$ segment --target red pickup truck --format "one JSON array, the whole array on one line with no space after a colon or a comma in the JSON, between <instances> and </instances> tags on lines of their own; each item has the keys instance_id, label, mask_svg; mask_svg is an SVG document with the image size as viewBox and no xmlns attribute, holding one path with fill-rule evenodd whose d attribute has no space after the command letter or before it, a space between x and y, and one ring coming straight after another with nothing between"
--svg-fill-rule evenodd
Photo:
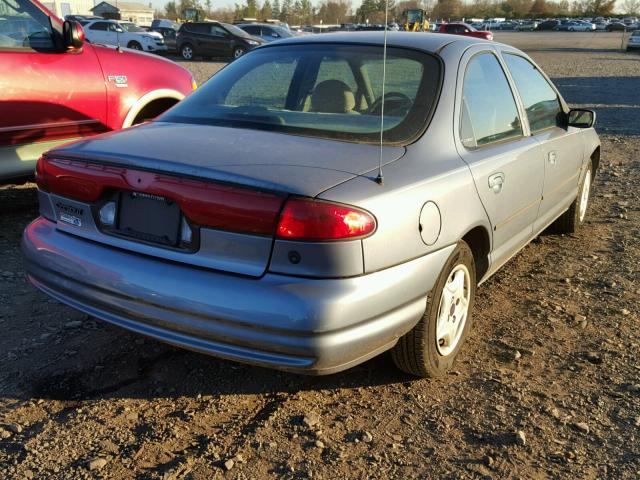
<instances>
[{"instance_id":1,"label":"red pickup truck","mask_svg":"<svg viewBox=\"0 0 640 480\"><path fill-rule=\"evenodd\" d=\"M460 35L470 36L483 39L489 40L493 40L493 36L492 32L488 31L481 31L476 29L470 25L460 22L454 22L452 23L441 24L438 29L439 33L455 34Z\"/></svg>"},{"instance_id":2,"label":"red pickup truck","mask_svg":"<svg viewBox=\"0 0 640 480\"><path fill-rule=\"evenodd\" d=\"M62 22L36 0L0 0L0 182L31 175L35 169L36 161L43 152L62 143L103 132L127 127L158 115L189 94L196 87L193 77L187 70L168 60L149 54L86 43L81 26L74 22Z\"/></svg>"}]
</instances>

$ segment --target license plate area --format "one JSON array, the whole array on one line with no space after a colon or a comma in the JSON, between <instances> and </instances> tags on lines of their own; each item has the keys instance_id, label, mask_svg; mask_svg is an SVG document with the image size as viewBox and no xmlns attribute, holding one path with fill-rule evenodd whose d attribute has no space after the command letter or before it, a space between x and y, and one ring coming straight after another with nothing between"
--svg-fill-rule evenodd
<instances>
[{"instance_id":1,"label":"license plate area","mask_svg":"<svg viewBox=\"0 0 640 480\"><path fill-rule=\"evenodd\" d=\"M172 200L159 196L138 192L121 192L118 204L118 221L117 232L122 235L135 238L144 241L173 247L178 246L181 221L181 213L179 205Z\"/></svg>"}]
</instances>

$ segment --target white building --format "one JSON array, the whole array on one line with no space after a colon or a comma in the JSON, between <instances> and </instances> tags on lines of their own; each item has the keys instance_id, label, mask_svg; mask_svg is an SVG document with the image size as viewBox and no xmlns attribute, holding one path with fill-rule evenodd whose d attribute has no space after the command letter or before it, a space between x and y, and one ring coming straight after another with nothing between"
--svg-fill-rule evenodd
<instances>
[{"instance_id":1,"label":"white building","mask_svg":"<svg viewBox=\"0 0 640 480\"><path fill-rule=\"evenodd\" d=\"M104 18L119 20L130 21L141 26L150 26L154 17L154 9L149 6L140 3L112 1L102 1L90 9L93 15L100 16Z\"/></svg>"},{"instance_id":2,"label":"white building","mask_svg":"<svg viewBox=\"0 0 640 480\"><path fill-rule=\"evenodd\" d=\"M94 6L94 0L51 0L42 2L44 6L61 19L68 15L91 15L91 10Z\"/></svg>"}]
</instances>

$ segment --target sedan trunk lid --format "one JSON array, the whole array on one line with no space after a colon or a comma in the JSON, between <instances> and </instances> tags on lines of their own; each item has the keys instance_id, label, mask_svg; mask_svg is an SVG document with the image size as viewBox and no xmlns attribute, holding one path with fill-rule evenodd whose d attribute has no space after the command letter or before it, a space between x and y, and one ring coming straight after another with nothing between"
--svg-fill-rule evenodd
<instances>
[{"instance_id":1,"label":"sedan trunk lid","mask_svg":"<svg viewBox=\"0 0 640 480\"><path fill-rule=\"evenodd\" d=\"M42 190L50 192L45 201L57 220L57 228L95 241L145 254L199 266L254 276L262 276L268 265L279 214L289 194L313 197L338 184L376 169L380 152L378 146L286 135L270 132L195 125L170 124L158 122L120 132L95 137L49 152L38 167L38 183ZM384 164L400 158L405 150L399 147L384 147Z\"/></svg>"},{"instance_id":2,"label":"sedan trunk lid","mask_svg":"<svg viewBox=\"0 0 640 480\"><path fill-rule=\"evenodd\" d=\"M78 158L152 171L237 184L303 196L315 197L324 191L359 175L363 175L377 168L380 152L378 145L351 143L257 130L200 125L154 122L149 124L71 144L55 151L55 155L67 158ZM383 164L391 162L401 157L406 150L402 147L384 147L383 152Z\"/></svg>"}]
</instances>

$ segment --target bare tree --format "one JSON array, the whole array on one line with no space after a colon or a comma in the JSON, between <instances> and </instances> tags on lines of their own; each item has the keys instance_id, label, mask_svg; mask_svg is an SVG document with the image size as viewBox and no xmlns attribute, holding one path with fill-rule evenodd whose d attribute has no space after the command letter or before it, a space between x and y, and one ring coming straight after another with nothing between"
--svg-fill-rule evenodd
<instances>
[{"instance_id":1,"label":"bare tree","mask_svg":"<svg viewBox=\"0 0 640 480\"><path fill-rule=\"evenodd\" d=\"M622 8L625 14L635 16L640 15L640 0L624 0L624 2L622 2Z\"/></svg>"}]
</instances>

